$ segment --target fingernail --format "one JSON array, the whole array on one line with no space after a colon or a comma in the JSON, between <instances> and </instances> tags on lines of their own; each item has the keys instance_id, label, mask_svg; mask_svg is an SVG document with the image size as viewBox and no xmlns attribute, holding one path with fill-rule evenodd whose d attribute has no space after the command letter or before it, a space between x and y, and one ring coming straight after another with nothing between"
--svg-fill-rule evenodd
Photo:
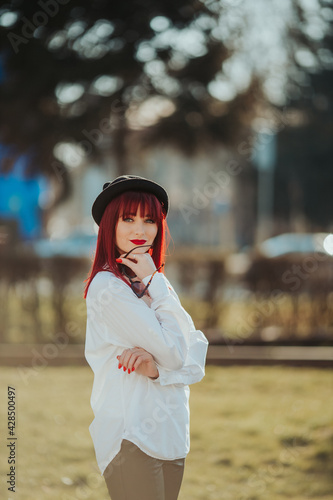
<instances>
[{"instance_id":1,"label":"fingernail","mask_svg":"<svg viewBox=\"0 0 333 500\"><path fill-rule=\"evenodd\" d=\"M129 367L128 372L129 375L131 373L131 369Z\"/></svg>"},{"instance_id":2,"label":"fingernail","mask_svg":"<svg viewBox=\"0 0 333 500\"><path fill-rule=\"evenodd\" d=\"M132 371L135 371L135 367L134 368L133 366Z\"/></svg>"},{"instance_id":3,"label":"fingernail","mask_svg":"<svg viewBox=\"0 0 333 500\"><path fill-rule=\"evenodd\" d=\"M118 366L119 369L123 366L119 363Z\"/></svg>"},{"instance_id":4,"label":"fingernail","mask_svg":"<svg viewBox=\"0 0 333 500\"><path fill-rule=\"evenodd\" d=\"M117 263L121 263L122 261L122 259L118 258L116 260Z\"/></svg>"},{"instance_id":5,"label":"fingernail","mask_svg":"<svg viewBox=\"0 0 333 500\"><path fill-rule=\"evenodd\" d=\"M116 358L119 360L120 356L118 355Z\"/></svg>"},{"instance_id":6,"label":"fingernail","mask_svg":"<svg viewBox=\"0 0 333 500\"><path fill-rule=\"evenodd\" d=\"M126 371L126 367L124 365L123 370Z\"/></svg>"}]
</instances>

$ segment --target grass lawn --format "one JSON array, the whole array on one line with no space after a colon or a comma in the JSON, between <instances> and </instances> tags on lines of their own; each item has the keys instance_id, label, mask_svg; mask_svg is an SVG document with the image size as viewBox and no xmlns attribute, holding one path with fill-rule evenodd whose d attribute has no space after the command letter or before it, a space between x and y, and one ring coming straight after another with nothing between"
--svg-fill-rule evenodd
<instances>
[{"instance_id":1,"label":"grass lawn","mask_svg":"<svg viewBox=\"0 0 333 500\"><path fill-rule=\"evenodd\" d=\"M191 451L187 459L184 480L179 500L279 500L283 499L302 500L311 498L325 500L333 499L333 373L327 370L274 367L215 367L209 366L204 381L191 387ZM108 500L107 491L97 466L88 427L93 418L89 400L93 377L89 367L42 368L28 371L1 367L0 372L1 391L0 436L0 469L1 475L0 498L18 500L56 499L61 500ZM15 387L17 412L16 477L16 493L8 493L6 483L8 471L7 386Z\"/></svg>"}]
</instances>

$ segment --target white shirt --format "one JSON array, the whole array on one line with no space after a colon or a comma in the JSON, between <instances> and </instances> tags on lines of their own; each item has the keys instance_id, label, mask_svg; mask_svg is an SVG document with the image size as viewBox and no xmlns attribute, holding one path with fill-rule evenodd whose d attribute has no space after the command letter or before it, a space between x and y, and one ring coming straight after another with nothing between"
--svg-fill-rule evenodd
<instances>
[{"instance_id":1,"label":"white shirt","mask_svg":"<svg viewBox=\"0 0 333 500\"><path fill-rule=\"evenodd\" d=\"M161 272L155 274L149 287L150 307L145 300L137 298L129 286L110 272L104 271L96 274L89 287L86 301L87 305L87 322L85 356L94 373L94 380L91 398L91 404L95 417L89 428L93 440L97 461L102 474L107 466L120 450L122 438L134 443L145 453L156 458L170 460L185 457L189 450L189 385L203 379L208 342L201 331L195 329L191 318L181 305L177 295L166 278ZM159 377L153 380L134 371L129 374L118 368L117 355L121 354L125 348L141 347L153 355L159 372ZM147 284L151 276L147 276L142 281Z\"/></svg>"}]
</instances>

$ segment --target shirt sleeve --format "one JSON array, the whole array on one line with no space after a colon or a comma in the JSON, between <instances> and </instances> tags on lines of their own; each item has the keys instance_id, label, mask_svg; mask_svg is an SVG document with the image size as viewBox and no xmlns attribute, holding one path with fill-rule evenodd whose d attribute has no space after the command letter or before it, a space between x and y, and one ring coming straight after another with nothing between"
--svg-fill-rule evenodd
<instances>
[{"instance_id":1,"label":"shirt sleeve","mask_svg":"<svg viewBox=\"0 0 333 500\"><path fill-rule=\"evenodd\" d=\"M129 286L108 272L103 272L96 275L89 288L87 299L87 311L90 321L99 322L101 334L105 342L125 347L141 347L153 355L156 362L160 367L169 370L179 370L185 365L190 344L190 337L191 323L188 315L179 302L171 292L165 277L162 273L158 273L153 276L149 289L152 302L150 307L142 300L137 298ZM143 281L149 281L150 277L146 277Z\"/></svg>"},{"instance_id":2,"label":"shirt sleeve","mask_svg":"<svg viewBox=\"0 0 333 500\"><path fill-rule=\"evenodd\" d=\"M184 365L181 369L173 370L167 369L157 364L157 368L160 376L153 381L156 383L160 383L160 385L169 385L173 384L182 386L196 383L202 380L205 374L205 363L208 345L208 342L204 335L199 331L191 333L191 345Z\"/></svg>"},{"instance_id":3,"label":"shirt sleeve","mask_svg":"<svg viewBox=\"0 0 333 500\"><path fill-rule=\"evenodd\" d=\"M196 330L191 317L187 314L190 331L190 339L186 359L183 367L177 370L171 370L157 364L159 375L153 382L162 385L169 385L174 384L180 386L193 384L201 381L205 374L205 365L208 346L208 341L204 334L200 330ZM180 303L178 296L168 280L165 278L168 287L171 293L180 305Z\"/></svg>"}]
</instances>

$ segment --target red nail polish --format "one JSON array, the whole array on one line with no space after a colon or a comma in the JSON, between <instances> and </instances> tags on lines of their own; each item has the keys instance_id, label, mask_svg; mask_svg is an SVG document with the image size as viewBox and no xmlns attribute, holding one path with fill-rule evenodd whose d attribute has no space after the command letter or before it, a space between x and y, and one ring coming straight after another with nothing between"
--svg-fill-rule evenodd
<instances>
[{"instance_id":1,"label":"red nail polish","mask_svg":"<svg viewBox=\"0 0 333 500\"><path fill-rule=\"evenodd\" d=\"M122 261L122 259L118 258L116 260L117 263L121 263Z\"/></svg>"},{"instance_id":2,"label":"red nail polish","mask_svg":"<svg viewBox=\"0 0 333 500\"><path fill-rule=\"evenodd\" d=\"M128 372L129 375L131 373L131 369L129 367Z\"/></svg>"},{"instance_id":3,"label":"red nail polish","mask_svg":"<svg viewBox=\"0 0 333 500\"><path fill-rule=\"evenodd\" d=\"M119 369L123 366L119 363L118 366Z\"/></svg>"},{"instance_id":4,"label":"red nail polish","mask_svg":"<svg viewBox=\"0 0 333 500\"><path fill-rule=\"evenodd\" d=\"M132 370L132 372L135 371L135 367L133 367Z\"/></svg>"},{"instance_id":5,"label":"red nail polish","mask_svg":"<svg viewBox=\"0 0 333 500\"><path fill-rule=\"evenodd\" d=\"M126 371L126 367L124 365L123 370Z\"/></svg>"},{"instance_id":6,"label":"red nail polish","mask_svg":"<svg viewBox=\"0 0 333 500\"><path fill-rule=\"evenodd\" d=\"M118 355L116 358L119 360L120 356Z\"/></svg>"}]
</instances>

